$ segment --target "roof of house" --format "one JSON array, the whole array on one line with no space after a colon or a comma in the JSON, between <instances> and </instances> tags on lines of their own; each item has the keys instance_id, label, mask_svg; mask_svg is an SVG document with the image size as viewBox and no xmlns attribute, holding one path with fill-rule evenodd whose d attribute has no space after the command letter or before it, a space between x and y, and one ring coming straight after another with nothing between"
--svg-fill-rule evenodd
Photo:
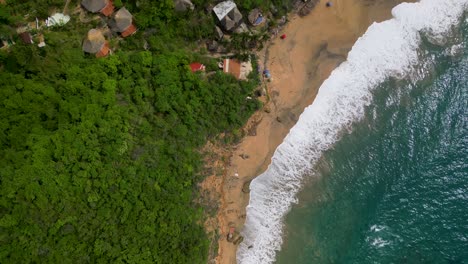
<instances>
[{"instance_id":1,"label":"roof of house","mask_svg":"<svg viewBox=\"0 0 468 264\"><path fill-rule=\"evenodd\" d=\"M126 37L131 35L135 33L137 30L136 26L132 23L125 31L121 32L121 36L125 38Z\"/></svg>"},{"instance_id":2,"label":"roof of house","mask_svg":"<svg viewBox=\"0 0 468 264\"><path fill-rule=\"evenodd\" d=\"M236 8L234 8L232 13L230 14L232 14L231 18L236 22L240 21L242 19L242 15L238 9Z\"/></svg>"},{"instance_id":3,"label":"roof of house","mask_svg":"<svg viewBox=\"0 0 468 264\"><path fill-rule=\"evenodd\" d=\"M108 55L110 52L109 43L107 42L105 42L103 46L102 45L101 49L94 55L98 58L104 57Z\"/></svg>"},{"instance_id":4,"label":"roof of house","mask_svg":"<svg viewBox=\"0 0 468 264\"><path fill-rule=\"evenodd\" d=\"M223 20L222 24L227 31L231 31L236 25L235 21L230 18L231 17L227 17Z\"/></svg>"},{"instance_id":5,"label":"roof of house","mask_svg":"<svg viewBox=\"0 0 468 264\"><path fill-rule=\"evenodd\" d=\"M236 78L242 80L246 80L248 75L252 70L252 65L250 61L245 62L241 62L235 59L224 59L223 64L223 72L233 75Z\"/></svg>"},{"instance_id":6,"label":"roof of house","mask_svg":"<svg viewBox=\"0 0 468 264\"><path fill-rule=\"evenodd\" d=\"M104 8L100 10L100 14L101 13L106 16L110 16L114 11L114 6L111 0L108 0L107 3L107 4Z\"/></svg>"},{"instance_id":7,"label":"roof of house","mask_svg":"<svg viewBox=\"0 0 468 264\"><path fill-rule=\"evenodd\" d=\"M104 8L107 4L108 0L82 0L81 3L88 11L93 12L98 12Z\"/></svg>"},{"instance_id":8,"label":"roof of house","mask_svg":"<svg viewBox=\"0 0 468 264\"><path fill-rule=\"evenodd\" d=\"M96 53L100 51L106 42L105 38L104 37L100 31L96 29L93 29L89 30L87 35L84 41L83 42L83 48L82 46L83 51L90 53Z\"/></svg>"},{"instance_id":9,"label":"roof of house","mask_svg":"<svg viewBox=\"0 0 468 264\"><path fill-rule=\"evenodd\" d=\"M235 8L236 8L236 4L232 1L228 0L229 1L225 1L218 4L213 8L213 11L219 20L222 20L229 12Z\"/></svg>"},{"instance_id":10,"label":"roof of house","mask_svg":"<svg viewBox=\"0 0 468 264\"><path fill-rule=\"evenodd\" d=\"M129 11L124 7L123 7L117 11L114 16L113 23L112 22L113 30L119 32L124 32L127 28L131 26L133 21L133 17Z\"/></svg>"},{"instance_id":11,"label":"roof of house","mask_svg":"<svg viewBox=\"0 0 468 264\"><path fill-rule=\"evenodd\" d=\"M33 42L31 34L28 32L22 32L24 33L20 33L19 36L24 43L27 44L32 44Z\"/></svg>"},{"instance_id":12,"label":"roof of house","mask_svg":"<svg viewBox=\"0 0 468 264\"><path fill-rule=\"evenodd\" d=\"M228 73L232 75L236 78L239 78L240 74L241 65L239 61L232 59L224 59L223 64L223 72Z\"/></svg>"},{"instance_id":13,"label":"roof of house","mask_svg":"<svg viewBox=\"0 0 468 264\"><path fill-rule=\"evenodd\" d=\"M201 71L205 70L205 65L202 64L198 62L194 62L190 64L190 67L192 72Z\"/></svg>"}]
</instances>

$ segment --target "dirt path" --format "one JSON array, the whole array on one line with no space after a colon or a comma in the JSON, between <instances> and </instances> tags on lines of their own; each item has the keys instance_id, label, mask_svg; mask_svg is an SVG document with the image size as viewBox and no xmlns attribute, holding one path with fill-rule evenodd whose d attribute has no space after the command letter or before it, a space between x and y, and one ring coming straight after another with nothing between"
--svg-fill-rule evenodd
<instances>
[{"instance_id":1,"label":"dirt path","mask_svg":"<svg viewBox=\"0 0 468 264\"><path fill-rule=\"evenodd\" d=\"M66 0L66 2L62 12L64 14L68 14L68 6L70 2L70 0Z\"/></svg>"}]
</instances>

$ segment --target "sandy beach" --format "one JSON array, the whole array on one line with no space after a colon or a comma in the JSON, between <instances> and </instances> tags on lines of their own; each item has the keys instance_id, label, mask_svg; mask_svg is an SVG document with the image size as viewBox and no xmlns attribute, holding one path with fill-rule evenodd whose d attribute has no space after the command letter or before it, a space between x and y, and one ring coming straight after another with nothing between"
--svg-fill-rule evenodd
<instances>
[{"instance_id":1,"label":"sandy beach","mask_svg":"<svg viewBox=\"0 0 468 264\"><path fill-rule=\"evenodd\" d=\"M289 22L278 35L286 34L286 39L275 38L265 49L258 53L263 70L265 66L271 72L272 80L266 83L269 100L262 98L267 104L250 118L244 130L247 135L235 146L225 154L227 161L219 163L224 167L223 176L208 176L201 185L203 190L211 193L213 197L219 197L220 201L217 217L208 224L218 229L219 236L216 263L229 264L236 263L236 252L237 246L226 239L230 226L235 227L236 231L241 231L245 218L245 209L249 201L248 183L266 169L275 150L295 123L305 107L312 103L321 84L340 63L344 61L354 43L365 31L372 22L385 20L391 17L391 8L403 1L395 0L334 0L331 7L325 7L326 1L321 1L310 14L302 18L293 14L289 16Z\"/></svg>"}]
</instances>

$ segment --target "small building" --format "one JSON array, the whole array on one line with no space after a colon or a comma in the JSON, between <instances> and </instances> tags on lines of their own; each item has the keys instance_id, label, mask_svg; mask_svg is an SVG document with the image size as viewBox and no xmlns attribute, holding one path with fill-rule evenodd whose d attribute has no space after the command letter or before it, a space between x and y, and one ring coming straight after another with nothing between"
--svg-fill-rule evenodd
<instances>
[{"instance_id":1,"label":"small building","mask_svg":"<svg viewBox=\"0 0 468 264\"><path fill-rule=\"evenodd\" d=\"M108 41L106 41L101 31L100 31L96 29L92 29L90 30L89 30L85 39L83 42L83 46L82 47L83 51L89 53L94 54L98 58L107 56L110 52Z\"/></svg>"},{"instance_id":2,"label":"small building","mask_svg":"<svg viewBox=\"0 0 468 264\"><path fill-rule=\"evenodd\" d=\"M218 4L212 9L222 27L223 27L225 31L231 32L235 29L241 24L242 20L242 15L234 2L229 0L230 1L225 1Z\"/></svg>"},{"instance_id":3,"label":"small building","mask_svg":"<svg viewBox=\"0 0 468 264\"><path fill-rule=\"evenodd\" d=\"M81 4L84 8L90 12L95 13L100 13L106 16L110 16L113 12L114 10L114 6L112 0L81 0Z\"/></svg>"},{"instance_id":4,"label":"small building","mask_svg":"<svg viewBox=\"0 0 468 264\"><path fill-rule=\"evenodd\" d=\"M202 64L198 62L194 62L190 64L191 71L194 72L201 71L205 71L206 68L205 65Z\"/></svg>"},{"instance_id":5,"label":"small building","mask_svg":"<svg viewBox=\"0 0 468 264\"><path fill-rule=\"evenodd\" d=\"M28 44L33 44L34 42L32 38L32 35L28 32L23 32L19 34L19 36L23 43Z\"/></svg>"},{"instance_id":6,"label":"small building","mask_svg":"<svg viewBox=\"0 0 468 264\"><path fill-rule=\"evenodd\" d=\"M244 62L234 59L224 59L221 65L224 72L234 76L237 79L242 80L246 80L248 76L253 69L252 65L250 61Z\"/></svg>"},{"instance_id":7,"label":"small building","mask_svg":"<svg viewBox=\"0 0 468 264\"><path fill-rule=\"evenodd\" d=\"M137 29L134 23L132 14L124 7L123 7L117 11L112 19L109 24L112 30L112 31L120 33L123 38L127 37L133 34L137 31Z\"/></svg>"}]
</instances>

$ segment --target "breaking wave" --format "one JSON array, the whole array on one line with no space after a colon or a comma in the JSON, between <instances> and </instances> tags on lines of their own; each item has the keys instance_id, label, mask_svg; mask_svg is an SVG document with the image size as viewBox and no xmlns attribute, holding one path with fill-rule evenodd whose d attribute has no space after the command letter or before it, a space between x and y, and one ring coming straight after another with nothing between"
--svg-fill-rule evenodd
<instances>
[{"instance_id":1,"label":"breaking wave","mask_svg":"<svg viewBox=\"0 0 468 264\"><path fill-rule=\"evenodd\" d=\"M404 78L412 74L418 74L414 67L418 64L420 57L420 44L424 38L437 45L444 44L444 38L459 21L468 7L468 0L423 0L417 3L402 3L392 10L393 18L384 22L372 24L361 38L357 41L348 55L348 59L332 72L329 78L323 83L313 104L306 108L297 123L274 153L271 164L265 172L252 181L250 196L245 226L243 231L244 241L240 244L237 256L238 263L271 263L275 261L276 251L280 250L282 242L282 221L292 204L297 202L296 198L304 176L310 173L322 154L338 141L343 131L349 131L352 124L363 117L365 109L372 101L372 91L389 78Z\"/></svg>"}]
</instances>

